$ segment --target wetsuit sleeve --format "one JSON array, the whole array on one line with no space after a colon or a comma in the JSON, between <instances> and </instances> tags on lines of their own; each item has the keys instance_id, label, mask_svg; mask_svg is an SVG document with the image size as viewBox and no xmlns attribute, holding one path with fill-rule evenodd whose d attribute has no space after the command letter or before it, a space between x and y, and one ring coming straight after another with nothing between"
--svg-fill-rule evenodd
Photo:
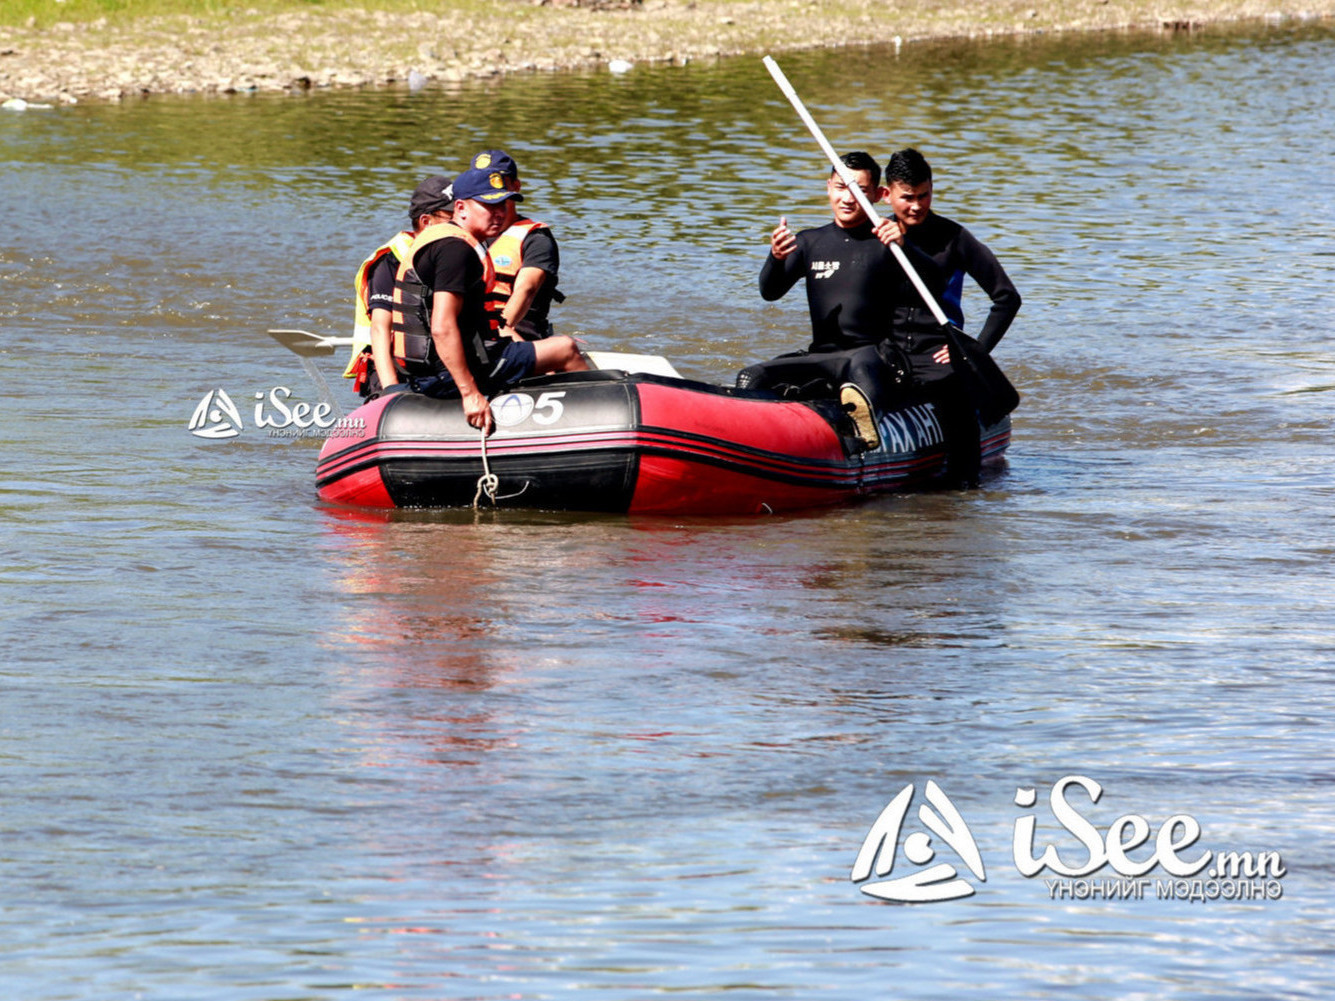
<instances>
[{"instance_id":1,"label":"wetsuit sleeve","mask_svg":"<svg viewBox=\"0 0 1335 1001\"><path fill-rule=\"evenodd\" d=\"M398 263L393 254L385 254L373 265L368 278L368 293L367 297L368 315L378 309L392 311L396 275Z\"/></svg>"},{"instance_id":2,"label":"wetsuit sleeve","mask_svg":"<svg viewBox=\"0 0 1335 1001\"><path fill-rule=\"evenodd\" d=\"M806 245L804 232L797 234L798 241L794 252L781 261L776 259L772 253L768 253L759 278L760 294L765 301L775 301L784 296L806 272Z\"/></svg>"},{"instance_id":3,"label":"wetsuit sleeve","mask_svg":"<svg viewBox=\"0 0 1335 1001\"><path fill-rule=\"evenodd\" d=\"M966 229L961 229L958 239L958 246L964 269L992 300L992 307L977 339L984 349L990 352L1005 334L1021 306L1021 297L1003 268L989 248L976 238Z\"/></svg>"},{"instance_id":4,"label":"wetsuit sleeve","mask_svg":"<svg viewBox=\"0 0 1335 1001\"><path fill-rule=\"evenodd\" d=\"M549 228L531 230L523 240L522 248L523 266L538 268L550 276L558 275L559 269L559 250L556 241Z\"/></svg>"}]
</instances>

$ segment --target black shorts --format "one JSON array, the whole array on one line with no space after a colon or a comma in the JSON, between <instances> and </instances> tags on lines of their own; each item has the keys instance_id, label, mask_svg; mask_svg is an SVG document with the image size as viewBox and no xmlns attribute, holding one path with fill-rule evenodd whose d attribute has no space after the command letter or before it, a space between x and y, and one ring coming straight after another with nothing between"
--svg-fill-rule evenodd
<instances>
[{"instance_id":1,"label":"black shorts","mask_svg":"<svg viewBox=\"0 0 1335 1001\"><path fill-rule=\"evenodd\" d=\"M491 394L534 373L536 366L536 350L531 342L507 340L498 352L488 351L488 368L479 379L479 384L483 391ZM415 391L437 398L451 398L459 395L452 376L443 368L436 375L411 379Z\"/></svg>"}]
</instances>

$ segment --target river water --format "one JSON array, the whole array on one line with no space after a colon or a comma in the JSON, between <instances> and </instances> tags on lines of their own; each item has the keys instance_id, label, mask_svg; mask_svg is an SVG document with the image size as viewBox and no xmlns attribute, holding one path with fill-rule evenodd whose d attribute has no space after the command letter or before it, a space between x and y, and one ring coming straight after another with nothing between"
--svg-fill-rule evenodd
<instances>
[{"instance_id":1,"label":"river water","mask_svg":"<svg viewBox=\"0 0 1335 1001\"><path fill-rule=\"evenodd\" d=\"M920 146L937 166L937 206L992 244L1026 299L997 355L1023 393L1007 469L977 492L909 494L815 515L707 522L491 511L370 518L321 506L313 494L314 441L273 438L252 423L255 393L318 399L306 371L263 333L275 325L348 333L351 273L363 253L397 228L414 182L493 145L515 153L534 214L554 224L565 263L558 327L602 349L664 352L689 376L714 380L805 341L802 295L764 305L754 285L770 227L824 221L822 159L756 58L610 74L525 77L457 89L143 102L0 114L0 307L8 374L3 423L3 664L0 687L0 983L16 999L277 999L1014 998L1329 998L1335 990L1332 514L1332 261L1335 34L1327 25L1253 25L1170 35L1118 35L803 54L780 60L839 148ZM951 864L967 897L911 905L872 897L851 878L860 847L887 803L910 786L911 808L881 846L900 901L930 864ZM233 440L203 440L186 430L197 402L221 388L249 425ZM1067 775L1099 783L1063 795L1080 818L1061 822L1048 794ZM1243 877L1199 861L1205 851L1236 853ZM336 358L320 367L346 405Z\"/></svg>"}]
</instances>

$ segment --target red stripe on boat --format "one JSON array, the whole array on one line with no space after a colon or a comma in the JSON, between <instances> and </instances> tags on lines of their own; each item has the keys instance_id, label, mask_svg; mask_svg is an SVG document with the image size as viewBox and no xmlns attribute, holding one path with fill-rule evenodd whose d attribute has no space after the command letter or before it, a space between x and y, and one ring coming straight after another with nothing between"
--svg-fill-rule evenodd
<instances>
[{"instance_id":1,"label":"red stripe on boat","mask_svg":"<svg viewBox=\"0 0 1335 1001\"><path fill-rule=\"evenodd\" d=\"M800 403L753 400L710 393L686 392L671 386L645 382L637 385L640 407L640 425L644 428L666 428L679 433L699 436L801 459L806 458L841 463L845 458L839 438L829 424L810 408Z\"/></svg>"}]
</instances>

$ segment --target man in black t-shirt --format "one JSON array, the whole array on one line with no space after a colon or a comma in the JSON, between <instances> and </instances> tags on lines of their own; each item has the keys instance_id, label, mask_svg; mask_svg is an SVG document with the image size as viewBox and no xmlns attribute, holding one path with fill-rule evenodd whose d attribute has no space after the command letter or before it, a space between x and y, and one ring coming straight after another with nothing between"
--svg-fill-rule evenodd
<instances>
[{"instance_id":1,"label":"man in black t-shirt","mask_svg":"<svg viewBox=\"0 0 1335 1001\"><path fill-rule=\"evenodd\" d=\"M412 284L401 269L395 297L403 303L410 283L427 299L426 311L435 360L435 377L427 390L432 396L460 395L468 423L489 431L493 424L487 394L534 373L583 370L588 367L571 337L555 337L532 343L520 340L499 340L490 328L486 306L488 264L482 244L502 232L508 213L507 201L523 196L506 186L501 173L471 167L454 179L454 229L450 227L427 228L418 238L410 263L416 279Z\"/></svg>"},{"instance_id":2,"label":"man in black t-shirt","mask_svg":"<svg viewBox=\"0 0 1335 1001\"><path fill-rule=\"evenodd\" d=\"M499 303L498 320L503 332L529 339L540 339L552 336L554 332L549 316L552 303L565 300L557 287L560 265L559 249L556 239L546 224L522 217L516 217L498 239L489 242L488 249L497 270L498 285L509 269L518 265L509 294ZM507 260L507 248L512 234L523 230L517 262Z\"/></svg>"},{"instance_id":3,"label":"man in black t-shirt","mask_svg":"<svg viewBox=\"0 0 1335 1001\"><path fill-rule=\"evenodd\" d=\"M520 196L506 202L508 212L505 227L499 235L485 241L496 272L496 283L488 298L493 330L505 336L534 340L549 337L554 333L548 316L552 303L565 300L557 288L560 262L557 242L547 224L521 216L518 207ZM516 162L505 151L492 149L476 154L470 162L472 168L500 172L507 186L516 192L523 191Z\"/></svg>"}]
</instances>

